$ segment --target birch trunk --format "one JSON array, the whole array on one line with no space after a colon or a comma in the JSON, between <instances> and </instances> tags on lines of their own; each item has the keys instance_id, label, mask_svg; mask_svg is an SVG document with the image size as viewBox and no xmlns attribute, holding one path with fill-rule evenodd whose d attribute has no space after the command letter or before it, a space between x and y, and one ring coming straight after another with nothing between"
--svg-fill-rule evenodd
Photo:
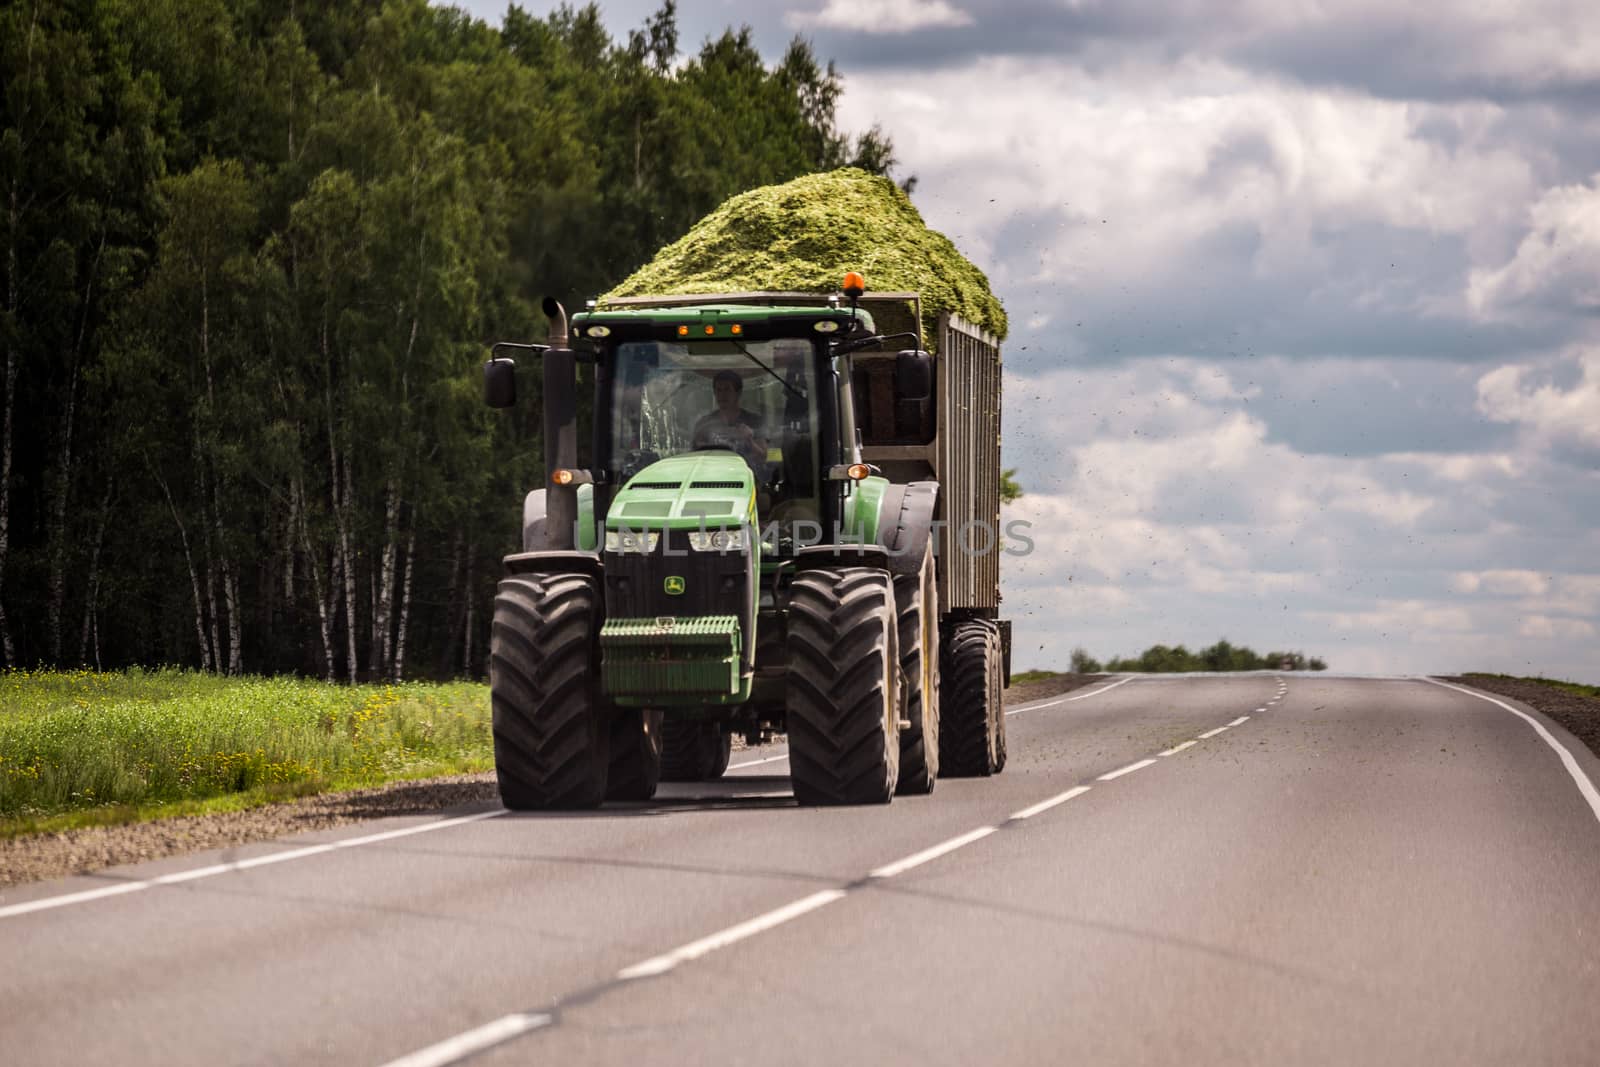
<instances>
[{"instance_id":1,"label":"birch trunk","mask_svg":"<svg viewBox=\"0 0 1600 1067\"><path fill-rule=\"evenodd\" d=\"M349 515L348 511L353 495L353 474L350 443L347 442L343 459L344 471L344 509L339 525L340 546L343 556L342 562L345 591L348 673L350 684L356 684L358 676L358 662L356 638L358 623L357 587L355 561L351 548Z\"/></svg>"},{"instance_id":2,"label":"birch trunk","mask_svg":"<svg viewBox=\"0 0 1600 1067\"><path fill-rule=\"evenodd\" d=\"M98 591L100 579L98 567L105 529L108 521L115 490L115 479L111 478L108 482L98 513L94 540L91 552L86 599L77 660L81 664L86 664L92 628L97 631L94 621L97 611ZM95 661L98 670L98 645L96 640Z\"/></svg>"},{"instance_id":3,"label":"birch trunk","mask_svg":"<svg viewBox=\"0 0 1600 1067\"><path fill-rule=\"evenodd\" d=\"M329 601L325 599L318 557L310 542L303 497L304 493L302 483L298 479L292 485L292 498L298 521L297 531L312 582L314 597L318 613L321 640L324 658L326 680L331 683L335 677L335 663L332 633L332 621Z\"/></svg>"},{"instance_id":4,"label":"birch trunk","mask_svg":"<svg viewBox=\"0 0 1600 1067\"><path fill-rule=\"evenodd\" d=\"M390 673L392 617L398 545L399 486L397 480L391 479L386 490L385 521L385 542L381 560L379 580L376 584L373 617L373 646L370 657L372 674L374 678Z\"/></svg>"},{"instance_id":5,"label":"birch trunk","mask_svg":"<svg viewBox=\"0 0 1600 1067\"><path fill-rule=\"evenodd\" d=\"M14 346L6 345L5 392L3 427L0 431L0 643L3 647L6 666L16 666L16 654L8 622L4 611L3 584L9 544L10 476L13 452L13 414L18 368Z\"/></svg>"},{"instance_id":6,"label":"birch trunk","mask_svg":"<svg viewBox=\"0 0 1600 1067\"><path fill-rule=\"evenodd\" d=\"M185 527L178 513L167 483L152 467L152 473L160 486L169 505L169 509L178 528L192 587L197 639L201 657L201 669L206 672L212 671L210 648L206 640L201 589Z\"/></svg>"},{"instance_id":7,"label":"birch trunk","mask_svg":"<svg viewBox=\"0 0 1600 1067\"><path fill-rule=\"evenodd\" d=\"M473 642L475 627L474 598L472 594L474 583L474 546L470 539L467 544L467 555L464 579L465 595L463 654L462 664L464 676L471 677L474 651Z\"/></svg>"},{"instance_id":8,"label":"birch trunk","mask_svg":"<svg viewBox=\"0 0 1600 1067\"><path fill-rule=\"evenodd\" d=\"M413 524L407 538L404 568L403 588L393 661L392 679L397 683L402 680L409 621L409 611L411 603L414 556L416 534L413 516Z\"/></svg>"},{"instance_id":9,"label":"birch trunk","mask_svg":"<svg viewBox=\"0 0 1600 1067\"><path fill-rule=\"evenodd\" d=\"M445 600L446 639L443 643L437 662L437 670L444 675L452 669L455 647L454 636L456 632L456 622L458 615L458 602L457 598L462 561L462 548L463 540L461 532L457 529L452 538L450 565L447 594Z\"/></svg>"},{"instance_id":10,"label":"birch trunk","mask_svg":"<svg viewBox=\"0 0 1600 1067\"><path fill-rule=\"evenodd\" d=\"M68 397L63 420L62 441L50 521L51 560L49 581L50 595L47 616L52 662L61 663L62 617L65 600L66 515L71 478L73 425L75 416L77 370L75 364L68 378Z\"/></svg>"},{"instance_id":11,"label":"birch trunk","mask_svg":"<svg viewBox=\"0 0 1600 1067\"><path fill-rule=\"evenodd\" d=\"M7 666L16 666L16 654L4 608L3 587L9 544L10 477L12 464L13 422L16 387L19 368L16 349L9 343L5 343L4 402L3 418L0 422L0 641ZM19 220L18 185L14 176L9 192L8 214L10 239L7 249L7 311L14 316L18 306L18 290L16 244L15 236Z\"/></svg>"},{"instance_id":12,"label":"birch trunk","mask_svg":"<svg viewBox=\"0 0 1600 1067\"><path fill-rule=\"evenodd\" d=\"M76 332L67 382L68 388L61 440L61 450L52 505L50 536L51 544L49 627L53 662L61 662L62 634L62 616L65 608L67 527L66 515L71 493L76 392L93 295L93 285L102 258L107 235L105 213L101 212L102 232L85 281L78 328Z\"/></svg>"}]
</instances>

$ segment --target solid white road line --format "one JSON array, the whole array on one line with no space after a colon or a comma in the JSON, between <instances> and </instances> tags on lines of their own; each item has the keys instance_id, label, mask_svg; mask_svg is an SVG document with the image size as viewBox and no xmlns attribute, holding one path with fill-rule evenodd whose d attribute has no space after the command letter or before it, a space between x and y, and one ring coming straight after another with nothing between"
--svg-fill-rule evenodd
<instances>
[{"instance_id":1,"label":"solid white road line","mask_svg":"<svg viewBox=\"0 0 1600 1067\"><path fill-rule=\"evenodd\" d=\"M1077 786L1053 797L1012 814L1008 820L1024 820L1055 807L1062 803L1089 792L1091 787L1087 786Z\"/></svg>"},{"instance_id":2,"label":"solid white road line","mask_svg":"<svg viewBox=\"0 0 1600 1067\"><path fill-rule=\"evenodd\" d=\"M1546 743L1555 750L1564 766L1589 805L1597 820L1600 820L1600 794L1566 747L1561 744L1538 720L1503 701L1461 686L1426 677L1421 680L1490 702L1516 715L1529 723Z\"/></svg>"},{"instance_id":3,"label":"solid white road line","mask_svg":"<svg viewBox=\"0 0 1600 1067\"><path fill-rule=\"evenodd\" d=\"M1194 746L1198 743L1196 740L1189 740L1162 752L1158 754L1163 757L1174 755Z\"/></svg>"},{"instance_id":4,"label":"solid white road line","mask_svg":"<svg viewBox=\"0 0 1600 1067\"><path fill-rule=\"evenodd\" d=\"M726 769L731 770L754 766L785 760L789 758L788 753L769 757L761 759L733 764Z\"/></svg>"},{"instance_id":5,"label":"solid white road line","mask_svg":"<svg viewBox=\"0 0 1600 1067\"><path fill-rule=\"evenodd\" d=\"M620 971L618 977L625 980L664 974L684 962L688 962L777 926L841 899L847 894L844 890L832 889L819 892L680 947L668 953L648 959Z\"/></svg>"},{"instance_id":6,"label":"solid white road line","mask_svg":"<svg viewBox=\"0 0 1600 1067\"><path fill-rule=\"evenodd\" d=\"M177 872L145 880L121 883L90 890L18 903L0 908L0 919L81 903L167 885L171 885L238 871L290 861L335 851L414 835L493 818L507 814L505 808L410 827L252 857L247 859Z\"/></svg>"},{"instance_id":7,"label":"solid white road line","mask_svg":"<svg viewBox=\"0 0 1600 1067\"><path fill-rule=\"evenodd\" d=\"M891 863L872 870L867 877L877 879L886 879L945 855L996 832L997 826L985 826L933 846Z\"/></svg>"},{"instance_id":8,"label":"solid white road line","mask_svg":"<svg viewBox=\"0 0 1600 1067\"><path fill-rule=\"evenodd\" d=\"M1109 781L1124 775L1155 764L1156 760L1152 758L1148 758L1100 776L1097 781Z\"/></svg>"},{"instance_id":9,"label":"solid white road line","mask_svg":"<svg viewBox=\"0 0 1600 1067\"><path fill-rule=\"evenodd\" d=\"M514 1013L387 1063L383 1067L443 1067L460 1061L523 1034L549 1025L553 1018L548 1014Z\"/></svg>"},{"instance_id":10,"label":"solid white road line","mask_svg":"<svg viewBox=\"0 0 1600 1067\"><path fill-rule=\"evenodd\" d=\"M1198 735L1198 739L1208 739L1218 735L1230 728L1227 726L1222 726Z\"/></svg>"},{"instance_id":11,"label":"solid white road line","mask_svg":"<svg viewBox=\"0 0 1600 1067\"><path fill-rule=\"evenodd\" d=\"M1243 715L1227 724L1230 727L1237 727L1250 720L1251 715Z\"/></svg>"},{"instance_id":12,"label":"solid white road line","mask_svg":"<svg viewBox=\"0 0 1600 1067\"><path fill-rule=\"evenodd\" d=\"M1122 685L1135 680L1135 676L1131 675L1094 691L1073 696L1060 698L1042 703L1029 704L1004 713L1008 716L1023 712L1040 709L1064 703L1087 699L1101 694Z\"/></svg>"},{"instance_id":13,"label":"solid white road line","mask_svg":"<svg viewBox=\"0 0 1600 1067\"><path fill-rule=\"evenodd\" d=\"M1255 713L1261 713L1266 710L1266 706L1262 706L1255 709Z\"/></svg>"}]
</instances>

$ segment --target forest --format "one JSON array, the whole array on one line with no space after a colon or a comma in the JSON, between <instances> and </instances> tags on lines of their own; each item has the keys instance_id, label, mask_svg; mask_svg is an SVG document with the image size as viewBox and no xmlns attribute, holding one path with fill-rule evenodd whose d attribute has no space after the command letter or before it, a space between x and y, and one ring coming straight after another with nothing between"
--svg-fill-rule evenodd
<instances>
[{"instance_id":1,"label":"forest","mask_svg":"<svg viewBox=\"0 0 1600 1067\"><path fill-rule=\"evenodd\" d=\"M888 175L895 164L891 139L877 128L849 136L835 122L842 78L799 37L771 64L737 28L684 50L671 0L623 40L612 39L593 5L536 17L513 5L499 28L421 0L364 0L323 6L287 0L15 0L0 10L0 335L4 364L0 443L0 667L173 665L222 674L295 674L351 682L482 675L499 557L516 547L522 494L542 476L537 391L509 416L482 406L479 368L491 341L543 339L539 299L552 294L573 307L611 287L732 193L845 164Z\"/></svg>"}]
</instances>

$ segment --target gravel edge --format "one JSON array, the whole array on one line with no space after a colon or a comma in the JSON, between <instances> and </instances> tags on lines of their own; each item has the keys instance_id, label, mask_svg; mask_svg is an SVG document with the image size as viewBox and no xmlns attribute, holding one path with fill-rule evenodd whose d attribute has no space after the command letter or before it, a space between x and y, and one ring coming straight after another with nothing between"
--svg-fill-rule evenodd
<instances>
[{"instance_id":1,"label":"gravel edge","mask_svg":"<svg viewBox=\"0 0 1600 1067\"><path fill-rule=\"evenodd\" d=\"M391 816L430 813L469 804L499 801L493 772L407 781L355 791L328 793L237 811L22 836L0 840L0 887L97 871L102 869L193 852L237 846Z\"/></svg>"},{"instance_id":2,"label":"gravel edge","mask_svg":"<svg viewBox=\"0 0 1600 1067\"><path fill-rule=\"evenodd\" d=\"M357 791L328 793L239 811L21 836L0 840L0 888L79 874L183 854L259 842L391 816L434 813L469 804L499 803L493 772L400 782ZM1006 689L1004 703L1008 706L1059 695L1111 676L1066 673ZM735 749L746 748L741 738L735 738Z\"/></svg>"},{"instance_id":3,"label":"gravel edge","mask_svg":"<svg viewBox=\"0 0 1600 1067\"><path fill-rule=\"evenodd\" d=\"M1441 680L1455 683L1519 700L1549 717L1585 744L1593 754L1600 758L1600 700L1536 681L1503 678L1478 674L1467 674L1460 676L1440 676Z\"/></svg>"}]
</instances>

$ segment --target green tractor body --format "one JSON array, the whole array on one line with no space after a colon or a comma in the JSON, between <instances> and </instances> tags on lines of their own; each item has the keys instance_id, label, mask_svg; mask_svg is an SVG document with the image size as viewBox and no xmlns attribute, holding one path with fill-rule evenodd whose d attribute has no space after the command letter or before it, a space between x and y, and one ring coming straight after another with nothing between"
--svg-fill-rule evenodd
<instances>
[{"instance_id":1,"label":"green tractor body","mask_svg":"<svg viewBox=\"0 0 1600 1067\"><path fill-rule=\"evenodd\" d=\"M934 356L924 349L920 300L912 293L863 295L761 293L627 298L567 319L553 302L551 345L505 347L539 351L544 373L547 485L524 504L522 552L507 556L490 647L496 750L502 797L510 808L582 807L608 799L646 799L659 779L711 779L725 771L733 735L754 744L786 732L796 796L803 803L884 803L896 792L928 792L939 774L995 774L1006 760L1000 694L1007 671L1009 631L999 619L999 347L995 339L941 314ZM593 366L594 435L580 467L575 430L575 366ZM490 404L514 403L514 362L496 357L485 368Z\"/></svg>"}]
</instances>

